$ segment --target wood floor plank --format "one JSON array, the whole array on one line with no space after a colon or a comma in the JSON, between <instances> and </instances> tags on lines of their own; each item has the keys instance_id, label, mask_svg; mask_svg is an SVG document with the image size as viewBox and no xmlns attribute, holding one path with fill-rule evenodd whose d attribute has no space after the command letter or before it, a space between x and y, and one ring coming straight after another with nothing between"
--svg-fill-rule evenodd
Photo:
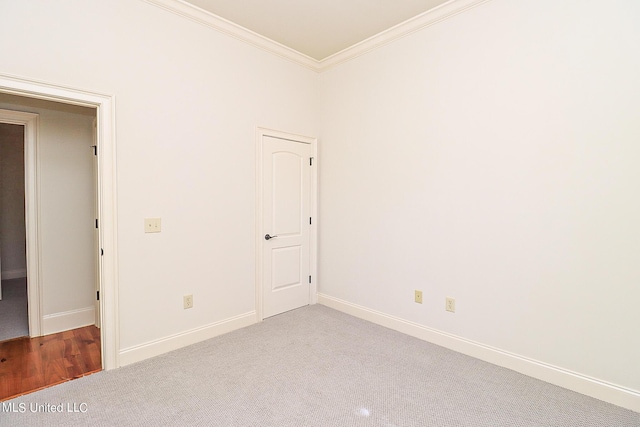
<instances>
[{"instance_id":1,"label":"wood floor plank","mask_svg":"<svg viewBox=\"0 0 640 427\"><path fill-rule=\"evenodd\" d=\"M96 328L90 330L80 329L76 330L77 342L78 347L81 348L81 353L83 357L83 361L88 371L93 371L102 369L101 368L100 334L98 329Z\"/></svg>"},{"instance_id":2,"label":"wood floor plank","mask_svg":"<svg viewBox=\"0 0 640 427\"><path fill-rule=\"evenodd\" d=\"M74 335L73 337L67 338L64 339L65 347L65 357L69 357L74 356L79 354L80 352L77 342L76 336Z\"/></svg>"},{"instance_id":3,"label":"wood floor plank","mask_svg":"<svg viewBox=\"0 0 640 427\"><path fill-rule=\"evenodd\" d=\"M24 361L23 357L25 349L23 339L15 339L6 342L0 349L0 374L2 377L2 392L8 394L13 394L17 392L21 389L21 383Z\"/></svg>"},{"instance_id":4,"label":"wood floor plank","mask_svg":"<svg viewBox=\"0 0 640 427\"><path fill-rule=\"evenodd\" d=\"M54 383L59 383L60 381L68 379L68 377L65 365L64 354L64 341L60 339L61 335L56 339L49 339L42 348L42 358L45 377L45 381L49 384Z\"/></svg>"},{"instance_id":5,"label":"wood floor plank","mask_svg":"<svg viewBox=\"0 0 640 427\"><path fill-rule=\"evenodd\" d=\"M23 356L24 360L22 375L22 389L25 390L37 389L46 385L42 362L42 357L39 351L40 347L39 345L33 347L30 343L31 340L25 340L25 348L26 350Z\"/></svg>"},{"instance_id":6,"label":"wood floor plank","mask_svg":"<svg viewBox=\"0 0 640 427\"><path fill-rule=\"evenodd\" d=\"M86 372L90 370L87 367L81 354L72 354L65 357L65 364L67 371L68 375L72 378L78 378L82 376Z\"/></svg>"},{"instance_id":7,"label":"wood floor plank","mask_svg":"<svg viewBox=\"0 0 640 427\"><path fill-rule=\"evenodd\" d=\"M22 338L0 342L0 401L38 390L53 385L90 374L101 370L100 337L100 330L94 326L85 327L37 338Z\"/></svg>"}]
</instances>

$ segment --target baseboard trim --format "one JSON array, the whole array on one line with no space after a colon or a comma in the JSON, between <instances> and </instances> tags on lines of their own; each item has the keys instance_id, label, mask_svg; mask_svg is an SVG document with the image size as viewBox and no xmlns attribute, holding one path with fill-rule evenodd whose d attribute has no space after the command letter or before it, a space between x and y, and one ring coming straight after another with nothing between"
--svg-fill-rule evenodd
<instances>
[{"instance_id":1,"label":"baseboard trim","mask_svg":"<svg viewBox=\"0 0 640 427\"><path fill-rule=\"evenodd\" d=\"M119 356L120 366L124 366L156 356L230 332L253 324L257 322L256 312L252 311L244 314L180 333L172 335L121 350Z\"/></svg>"},{"instance_id":2,"label":"baseboard trim","mask_svg":"<svg viewBox=\"0 0 640 427\"><path fill-rule=\"evenodd\" d=\"M1 276L1 280L8 280L27 277L27 272L26 267L25 269L21 269L11 270L2 271Z\"/></svg>"},{"instance_id":3,"label":"baseboard trim","mask_svg":"<svg viewBox=\"0 0 640 427\"><path fill-rule=\"evenodd\" d=\"M337 310L371 322L479 359L576 392L640 413L640 392L626 388L581 374L511 353L431 328L336 298L318 293L318 303Z\"/></svg>"},{"instance_id":4,"label":"baseboard trim","mask_svg":"<svg viewBox=\"0 0 640 427\"><path fill-rule=\"evenodd\" d=\"M43 316L42 321L42 335L46 335L65 331L95 324L95 307L88 307L81 309L61 312Z\"/></svg>"}]
</instances>

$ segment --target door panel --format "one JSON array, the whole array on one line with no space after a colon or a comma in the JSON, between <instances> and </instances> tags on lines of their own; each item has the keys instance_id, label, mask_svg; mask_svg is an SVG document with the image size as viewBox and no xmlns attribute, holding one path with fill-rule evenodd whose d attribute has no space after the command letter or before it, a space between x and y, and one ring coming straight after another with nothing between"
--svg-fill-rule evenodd
<instances>
[{"instance_id":1,"label":"door panel","mask_svg":"<svg viewBox=\"0 0 640 427\"><path fill-rule=\"evenodd\" d=\"M311 156L311 144L264 136L263 142L263 231L274 238L263 239L263 303L264 317L268 317L309 304L310 240L310 226L309 228L311 171L309 160Z\"/></svg>"},{"instance_id":2,"label":"door panel","mask_svg":"<svg viewBox=\"0 0 640 427\"><path fill-rule=\"evenodd\" d=\"M274 291L288 287L300 285L302 260L301 257L302 252L300 246L291 246L293 247L278 248L272 249L272 284L271 289Z\"/></svg>"},{"instance_id":3,"label":"door panel","mask_svg":"<svg viewBox=\"0 0 640 427\"><path fill-rule=\"evenodd\" d=\"M279 236L288 235L299 234L301 230L301 222L303 205L302 200L302 182L298 177L302 176L301 157L293 153L279 151L271 154L273 164L272 169L273 173L272 180L273 201L272 210L272 224L271 229L273 233Z\"/></svg>"}]
</instances>

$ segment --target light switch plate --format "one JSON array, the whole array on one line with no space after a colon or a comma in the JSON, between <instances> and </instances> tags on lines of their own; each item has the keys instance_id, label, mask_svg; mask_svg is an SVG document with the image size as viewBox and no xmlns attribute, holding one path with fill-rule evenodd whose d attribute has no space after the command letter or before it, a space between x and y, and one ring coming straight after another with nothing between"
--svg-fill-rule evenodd
<instances>
[{"instance_id":1,"label":"light switch plate","mask_svg":"<svg viewBox=\"0 0 640 427\"><path fill-rule=\"evenodd\" d=\"M144 223L144 227L145 233L156 233L161 232L161 218L145 218Z\"/></svg>"},{"instance_id":2,"label":"light switch plate","mask_svg":"<svg viewBox=\"0 0 640 427\"><path fill-rule=\"evenodd\" d=\"M423 302L423 295L422 291L418 290L415 290L414 295L414 301L417 303L422 304Z\"/></svg>"}]
</instances>

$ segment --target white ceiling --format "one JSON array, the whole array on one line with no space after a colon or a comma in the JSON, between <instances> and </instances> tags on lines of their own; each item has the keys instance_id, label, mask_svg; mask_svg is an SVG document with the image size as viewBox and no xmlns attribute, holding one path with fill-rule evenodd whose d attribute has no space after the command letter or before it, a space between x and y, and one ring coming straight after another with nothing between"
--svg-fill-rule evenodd
<instances>
[{"instance_id":1,"label":"white ceiling","mask_svg":"<svg viewBox=\"0 0 640 427\"><path fill-rule=\"evenodd\" d=\"M321 60L385 30L447 2L449 0L187 0L191 4L203 9L317 60Z\"/></svg>"}]
</instances>

